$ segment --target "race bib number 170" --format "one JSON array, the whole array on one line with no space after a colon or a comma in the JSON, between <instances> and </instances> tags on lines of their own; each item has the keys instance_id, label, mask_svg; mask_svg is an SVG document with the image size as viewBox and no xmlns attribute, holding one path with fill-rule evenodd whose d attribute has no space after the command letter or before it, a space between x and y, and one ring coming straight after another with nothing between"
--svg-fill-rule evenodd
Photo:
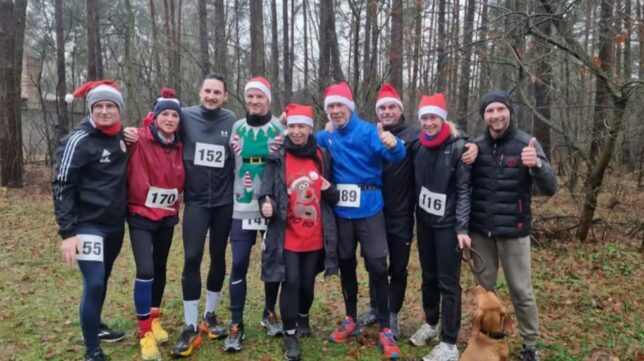
<instances>
[{"instance_id":1,"label":"race bib number 170","mask_svg":"<svg viewBox=\"0 0 644 361\"><path fill-rule=\"evenodd\" d=\"M150 187L146 199L145 206L151 208L158 208L172 210L171 206L175 204L178 200L178 191L176 188L172 189L167 189L154 187Z\"/></svg>"},{"instance_id":2,"label":"race bib number 170","mask_svg":"<svg viewBox=\"0 0 644 361\"><path fill-rule=\"evenodd\" d=\"M338 184L337 189L339 193L339 201L336 206L356 208L360 207L361 188L357 185L353 184Z\"/></svg>"},{"instance_id":3,"label":"race bib number 170","mask_svg":"<svg viewBox=\"0 0 644 361\"><path fill-rule=\"evenodd\" d=\"M440 216L444 216L445 212L446 194L435 193L430 191L426 188L422 186L419 196L419 206L428 213L433 215Z\"/></svg>"},{"instance_id":4,"label":"race bib number 170","mask_svg":"<svg viewBox=\"0 0 644 361\"><path fill-rule=\"evenodd\" d=\"M194 164L209 167L219 168L223 168L225 163L226 155L224 146L212 144L196 142L195 147Z\"/></svg>"},{"instance_id":5,"label":"race bib number 170","mask_svg":"<svg viewBox=\"0 0 644 361\"><path fill-rule=\"evenodd\" d=\"M79 234L77 236L81 242L81 249L75 258L79 261L94 261L103 262L104 251L103 244L103 237L97 235Z\"/></svg>"}]
</instances>

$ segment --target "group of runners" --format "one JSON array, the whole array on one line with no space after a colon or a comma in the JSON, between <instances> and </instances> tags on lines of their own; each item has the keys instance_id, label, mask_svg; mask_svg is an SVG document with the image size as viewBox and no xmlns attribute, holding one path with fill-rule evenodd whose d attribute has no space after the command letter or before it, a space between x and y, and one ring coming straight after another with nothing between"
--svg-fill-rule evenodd
<instances>
[{"instance_id":1,"label":"group of runners","mask_svg":"<svg viewBox=\"0 0 644 361\"><path fill-rule=\"evenodd\" d=\"M182 221L184 260L182 278L184 328L170 354L175 357L190 356L207 339L224 338L224 351L241 351L245 333L244 315L250 254L261 233L261 278L264 284L264 307L261 324L269 336L282 335L285 359L300 360L299 339L311 335L309 311L314 300L315 276L340 274L346 317L328 339L340 344L359 334L361 328L376 322L380 330L378 343L388 359L403 357L395 340L402 338L399 320L407 286L407 269L416 219L418 251L422 272L422 298L425 320L409 341L423 347L429 339L440 336L440 341L423 360L458 360L456 343L461 321L460 260L463 247L471 247L482 256L487 267L477 278L487 289L495 289L499 258L502 263L524 343L523 360L537 360L538 319L530 269L530 203L533 185L546 195L556 192L556 179L539 144L512 122L512 100L505 92L491 92L480 100L480 113L487 125L484 135L472 140L448 121L446 99L442 93L422 97L417 110L419 123L404 121L402 98L389 83L381 86L376 103L377 124L359 118L348 83L329 85L323 97L328 122L324 130L314 133L314 117L311 105L288 104L280 120L271 113L271 86L263 76L250 79L244 89L246 114L241 120L223 106L228 96L225 77L212 73L201 80L199 106L183 107L173 90L164 88L140 128L123 128L120 120L125 107L118 84L105 80L85 83L72 96L85 97L90 112L60 144L53 194L63 257L70 265L77 263L83 278L80 318L87 360L105 360L100 342L120 341L125 333L111 329L100 320L111 268L120 251L127 220L136 268L134 300L143 360L160 358L159 346L170 338L161 325L160 310L165 284L167 262L175 226L179 220L179 200L182 193L185 206ZM226 249L229 237L233 255L228 281L231 317L229 325L220 325L217 310L226 271ZM370 308L358 316L357 243L369 275ZM210 260L205 290L205 305L201 319L199 313L202 286L200 268L208 235ZM279 301L281 320L275 309Z\"/></svg>"}]
</instances>

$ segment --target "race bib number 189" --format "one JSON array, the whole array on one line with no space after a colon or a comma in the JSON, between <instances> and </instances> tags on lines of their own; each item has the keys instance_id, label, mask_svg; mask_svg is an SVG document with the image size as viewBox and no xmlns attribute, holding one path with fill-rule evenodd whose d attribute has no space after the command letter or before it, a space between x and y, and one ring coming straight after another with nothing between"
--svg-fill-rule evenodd
<instances>
[{"instance_id":1,"label":"race bib number 189","mask_svg":"<svg viewBox=\"0 0 644 361\"><path fill-rule=\"evenodd\" d=\"M422 186L419 196L419 206L428 213L433 215L440 216L444 216L445 212L446 194L435 193L430 191L426 188Z\"/></svg>"},{"instance_id":2,"label":"race bib number 189","mask_svg":"<svg viewBox=\"0 0 644 361\"><path fill-rule=\"evenodd\" d=\"M151 208L159 208L172 210L171 206L175 204L178 199L178 189L167 189L154 187L150 187L147 194L145 206Z\"/></svg>"},{"instance_id":3,"label":"race bib number 189","mask_svg":"<svg viewBox=\"0 0 644 361\"><path fill-rule=\"evenodd\" d=\"M75 258L79 261L94 261L103 262L104 249L103 248L103 237L96 235L80 234L76 236L81 240L81 249Z\"/></svg>"},{"instance_id":4,"label":"race bib number 189","mask_svg":"<svg viewBox=\"0 0 644 361\"><path fill-rule=\"evenodd\" d=\"M267 220L264 218L257 218L253 219L243 219L242 222L242 229L245 230L254 230L265 231L267 228Z\"/></svg>"},{"instance_id":5,"label":"race bib number 189","mask_svg":"<svg viewBox=\"0 0 644 361\"><path fill-rule=\"evenodd\" d=\"M224 146L212 144L196 142L195 147L194 164L209 167L219 168L223 168L225 163L226 155Z\"/></svg>"},{"instance_id":6,"label":"race bib number 189","mask_svg":"<svg viewBox=\"0 0 644 361\"><path fill-rule=\"evenodd\" d=\"M353 184L338 184L337 189L339 193L339 201L336 206L350 207L355 208L361 207L360 206L361 188L357 185Z\"/></svg>"}]
</instances>

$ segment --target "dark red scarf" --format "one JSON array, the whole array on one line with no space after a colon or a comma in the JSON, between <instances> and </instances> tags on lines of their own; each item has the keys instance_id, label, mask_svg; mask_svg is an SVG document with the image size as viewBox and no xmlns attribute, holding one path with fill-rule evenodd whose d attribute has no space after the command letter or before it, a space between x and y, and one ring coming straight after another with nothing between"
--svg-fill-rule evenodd
<instances>
[{"instance_id":1,"label":"dark red scarf","mask_svg":"<svg viewBox=\"0 0 644 361\"><path fill-rule=\"evenodd\" d=\"M430 137L424 130L420 135L420 141L422 145L428 148L436 148L440 146L450 137L451 129L449 125L445 122L443 122L442 126L438 134L432 137Z\"/></svg>"},{"instance_id":2,"label":"dark red scarf","mask_svg":"<svg viewBox=\"0 0 644 361\"><path fill-rule=\"evenodd\" d=\"M95 123L93 123L96 129L100 130L100 131L109 136L115 136L121 131L122 125L120 121L120 120L109 126L101 126Z\"/></svg>"}]
</instances>

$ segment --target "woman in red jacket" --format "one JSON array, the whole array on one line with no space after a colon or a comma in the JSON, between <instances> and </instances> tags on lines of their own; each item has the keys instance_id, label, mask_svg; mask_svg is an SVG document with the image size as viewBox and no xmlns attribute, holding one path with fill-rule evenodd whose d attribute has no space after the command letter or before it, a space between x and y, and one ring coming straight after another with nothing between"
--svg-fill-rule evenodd
<instances>
[{"instance_id":1,"label":"woman in red jacket","mask_svg":"<svg viewBox=\"0 0 644 361\"><path fill-rule=\"evenodd\" d=\"M168 334L161 326L159 319L160 313L159 309L165 285L166 269L167 260L172 240L174 228L178 221L179 205L179 194L183 191L185 175L182 156L182 145L179 136L179 124L181 117L181 105L173 89L162 89L160 98L156 100L154 110L144 121L143 127L137 129L139 141L131 145L128 169L128 219L131 242L136 265L136 278L134 288L134 299L141 340L140 341L142 357L146 360L159 358L160 354L157 345L168 340Z\"/></svg>"}]
</instances>

